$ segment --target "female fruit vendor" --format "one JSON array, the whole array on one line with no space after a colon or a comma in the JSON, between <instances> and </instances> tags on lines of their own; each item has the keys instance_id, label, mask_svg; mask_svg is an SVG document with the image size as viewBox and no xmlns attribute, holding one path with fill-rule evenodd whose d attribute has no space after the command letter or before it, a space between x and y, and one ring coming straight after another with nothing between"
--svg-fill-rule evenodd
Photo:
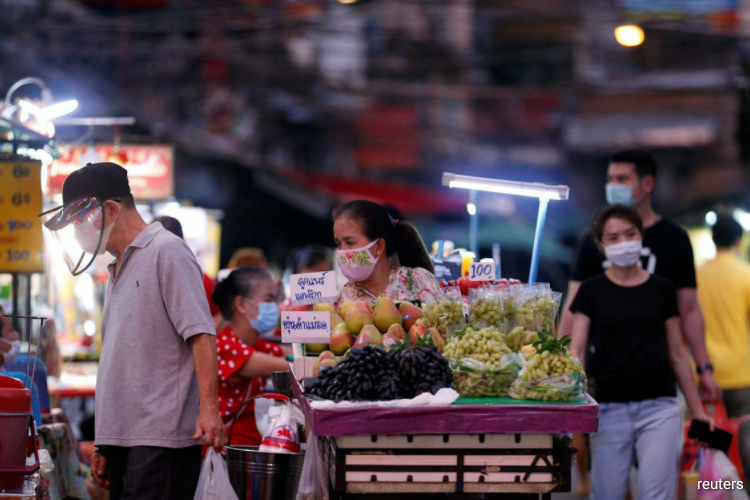
<instances>
[{"instance_id":1,"label":"female fruit vendor","mask_svg":"<svg viewBox=\"0 0 750 500\"><path fill-rule=\"evenodd\" d=\"M357 199L334 210L334 237L337 247L336 258L341 271L350 281L339 290L338 299L339 306L346 301L362 301L374 303L378 296L385 294L395 301L417 301L428 302L443 295L433 273L433 266L421 237L413 225L392 218L381 204Z\"/></svg>"},{"instance_id":2,"label":"female fruit vendor","mask_svg":"<svg viewBox=\"0 0 750 500\"><path fill-rule=\"evenodd\" d=\"M232 433L232 444L249 445L259 445L262 438L256 426L254 401L239 409L245 400L262 394L266 383L265 378L270 372L290 370L285 351L280 345L260 339L260 335L274 329L279 319L277 301L279 293L278 286L268 271L253 267L241 267L231 272L228 277L218 283L212 296L228 326L217 334L218 370L220 380L219 399L221 415L226 425L230 426L233 419L240 412L233 429L227 427L227 434Z\"/></svg>"}]
</instances>

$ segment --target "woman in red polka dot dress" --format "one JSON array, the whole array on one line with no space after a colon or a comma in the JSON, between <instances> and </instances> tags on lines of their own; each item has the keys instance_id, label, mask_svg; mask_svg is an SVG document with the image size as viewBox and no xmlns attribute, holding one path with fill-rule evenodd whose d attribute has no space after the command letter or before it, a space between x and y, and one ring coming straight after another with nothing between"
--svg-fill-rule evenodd
<instances>
[{"instance_id":1,"label":"woman in red polka dot dress","mask_svg":"<svg viewBox=\"0 0 750 500\"><path fill-rule=\"evenodd\" d=\"M220 410L229 434L231 430L229 426L245 400L262 394L269 373L275 371L286 371L291 368L285 358L287 354L280 345L260 339L260 335L272 330L276 326L279 316L277 303L278 295L278 286L268 271L252 267L244 267L235 270L226 278L217 284L213 294L213 301L219 306L222 315L229 325L217 335ZM232 444L258 446L262 439L255 422L254 401L245 406L237 419L232 432Z\"/></svg>"}]
</instances>

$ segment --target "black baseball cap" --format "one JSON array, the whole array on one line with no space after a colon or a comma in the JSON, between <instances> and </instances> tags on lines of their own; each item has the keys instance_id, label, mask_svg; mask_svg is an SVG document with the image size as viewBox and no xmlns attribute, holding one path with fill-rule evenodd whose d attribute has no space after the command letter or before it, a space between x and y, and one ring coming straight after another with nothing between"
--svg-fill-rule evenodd
<instances>
[{"instance_id":1,"label":"black baseball cap","mask_svg":"<svg viewBox=\"0 0 750 500\"><path fill-rule=\"evenodd\" d=\"M126 195L131 193L126 169L121 166L111 162L103 162L99 163L88 164L82 168L73 172L65 179L62 192L64 205L86 197L96 197L100 202Z\"/></svg>"}]
</instances>

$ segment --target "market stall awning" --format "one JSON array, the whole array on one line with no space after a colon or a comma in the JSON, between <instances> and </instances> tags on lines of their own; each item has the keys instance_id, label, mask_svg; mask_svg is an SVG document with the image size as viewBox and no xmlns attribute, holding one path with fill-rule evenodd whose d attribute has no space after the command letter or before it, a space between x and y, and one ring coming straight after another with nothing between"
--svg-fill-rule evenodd
<instances>
[{"instance_id":1,"label":"market stall awning","mask_svg":"<svg viewBox=\"0 0 750 500\"><path fill-rule=\"evenodd\" d=\"M301 198L321 202L321 196L325 197L324 204L335 205L357 199L366 199L385 205L390 205L410 216L441 215L452 215L466 213L467 193L454 191L438 186L432 187L396 181L377 180L322 174L312 174L296 170L286 170L277 176L284 179L287 192L296 191ZM326 218L331 213L326 212ZM314 210L317 216L318 210Z\"/></svg>"}]
</instances>

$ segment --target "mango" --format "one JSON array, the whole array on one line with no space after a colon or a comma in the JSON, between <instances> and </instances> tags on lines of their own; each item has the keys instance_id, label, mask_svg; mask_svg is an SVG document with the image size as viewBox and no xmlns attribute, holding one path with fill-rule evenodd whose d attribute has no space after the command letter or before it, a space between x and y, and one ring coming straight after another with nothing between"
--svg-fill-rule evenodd
<instances>
[{"instance_id":1,"label":"mango","mask_svg":"<svg viewBox=\"0 0 750 500\"><path fill-rule=\"evenodd\" d=\"M364 326L369 325L374 325L372 312L368 304L363 302L357 302L349 308L344 318L347 328L351 334L358 335Z\"/></svg>"},{"instance_id":2,"label":"mango","mask_svg":"<svg viewBox=\"0 0 750 500\"><path fill-rule=\"evenodd\" d=\"M386 332L393 324L402 324L402 315L396 307L392 299L386 296L382 296L377 299L373 314L374 323L380 332Z\"/></svg>"}]
</instances>

